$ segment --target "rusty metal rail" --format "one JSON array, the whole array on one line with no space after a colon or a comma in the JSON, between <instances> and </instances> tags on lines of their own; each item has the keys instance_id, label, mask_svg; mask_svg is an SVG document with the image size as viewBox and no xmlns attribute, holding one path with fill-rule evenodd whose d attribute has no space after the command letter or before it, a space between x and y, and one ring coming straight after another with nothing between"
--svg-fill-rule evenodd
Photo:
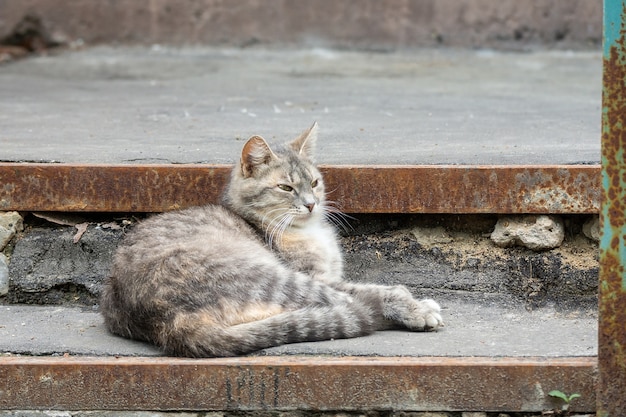
<instances>
[{"instance_id":1,"label":"rusty metal rail","mask_svg":"<svg viewBox=\"0 0 626 417\"><path fill-rule=\"evenodd\" d=\"M600 373L598 393L598 416L626 416L626 214L626 35L626 0L604 0L604 48L603 81L602 146L602 176L603 194L601 214L600 270L599 305L600 320L599 325L599 355Z\"/></svg>"},{"instance_id":2,"label":"rusty metal rail","mask_svg":"<svg viewBox=\"0 0 626 417\"><path fill-rule=\"evenodd\" d=\"M45 358L0 357L0 409L121 410L369 410L441 411L470 410L495 411L540 411L560 408L561 404L546 394L554 389L581 394L581 398L572 404L573 411L588 412L595 410L596 358L566 358L560 359L526 358L377 358L259 357L199 360L164 358L119 358L67 357Z\"/></svg>"},{"instance_id":3,"label":"rusty metal rail","mask_svg":"<svg viewBox=\"0 0 626 417\"><path fill-rule=\"evenodd\" d=\"M600 209L601 191L600 167L593 165L563 165L557 166L322 166L331 200L341 202L341 210L350 213L598 213ZM230 166L219 165L89 165L0 163L0 210L86 212L157 212L217 202L228 177Z\"/></svg>"}]
</instances>

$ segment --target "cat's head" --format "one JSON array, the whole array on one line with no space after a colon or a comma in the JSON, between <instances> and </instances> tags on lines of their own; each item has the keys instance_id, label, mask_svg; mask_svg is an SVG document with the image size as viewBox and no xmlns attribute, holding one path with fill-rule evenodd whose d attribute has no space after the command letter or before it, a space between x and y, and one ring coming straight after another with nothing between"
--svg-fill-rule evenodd
<instances>
[{"instance_id":1,"label":"cat's head","mask_svg":"<svg viewBox=\"0 0 626 417\"><path fill-rule=\"evenodd\" d=\"M315 123L294 140L284 145L271 147L261 136L252 136L243 147L240 161L233 168L229 185L225 195L225 204L247 220L266 231L277 228L300 227L324 217L325 189L322 177L313 162L313 154L317 137L317 124Z\"/></svg>"}]
</instances>

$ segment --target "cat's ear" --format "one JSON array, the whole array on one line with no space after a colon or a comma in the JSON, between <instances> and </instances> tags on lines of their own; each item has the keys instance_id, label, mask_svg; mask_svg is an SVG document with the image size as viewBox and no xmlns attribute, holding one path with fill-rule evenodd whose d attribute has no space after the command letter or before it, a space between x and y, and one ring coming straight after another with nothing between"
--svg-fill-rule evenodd
<instances>
[{"instance_id":1,"label":"cat's ear","mask_svg":"<svg viewBox=\"0 0 626 417\"><path fill-rule=\"evenodd\" d=\"M317 139L318 125L315 121L312 126L301 134L300 136L293 141L290 145L298 154L306 157L312 159L314 154Z\"/></svg>"},{"instance_id":2,"label":"cat's ear","mask_svg":"<svg viewBox=\"0 0 626 417\"><path fill-rule=\"evenodd\" d=\"M246 178L252 175L255 169L262 165L267 164L276 157L265 140L259 136L252 136L245 144L242 151L241 161L242 173Z\"/></svg>"}]
</instances>

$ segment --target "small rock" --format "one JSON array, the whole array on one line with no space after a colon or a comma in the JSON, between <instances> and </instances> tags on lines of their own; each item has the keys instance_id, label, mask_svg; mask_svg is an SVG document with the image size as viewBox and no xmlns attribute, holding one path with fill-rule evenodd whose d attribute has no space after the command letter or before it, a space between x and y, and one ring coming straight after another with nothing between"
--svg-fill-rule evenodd
<instances>
[{"instance_id":1,"label":"small rock","mask_svg":"<svg viewBox=\"0 0 626 417\"><path fill-rule=\"evenodd\" d=\"M21 216L18 212L0 212L0 250L3 250L5 247L18 231L23 231L23 220Z\"/></svg>"},{"instance_id":2,"label":"small rock","mask_svg":"<svg viewBox=\"0 0 626 417\"><path fill-rule=\"evenodd\" d=\"M556 248L561 245L564 238L564 228L562 220L558 216L540 215L536 216L532 215L516 216L504 217L499 219L491 236L492 241L499 247L511 247L515 245L523 246L535 251L539 251Z\"/></svg>"},{"instance_id":3,"label":"small rock","mask_svg":"<svg viewBox=\"0 0 626 417\"><path fill-rule=\"evenodd\" d=\"M600 241L600 220L598 216L594 216L586 222L584 224L582 228L583 234L588 238L596 242Z\"/></svg>"},{"instance_id":4,"label":"small rock","mask_svg":"<svg viewBox=\"0 0 626 417\"><path fill-rule=\"evenodd\" d=\"M7 260L4 254L0 253L0 296L6 295L9 290L9 273Z\"/></svg>"}]
</instances>

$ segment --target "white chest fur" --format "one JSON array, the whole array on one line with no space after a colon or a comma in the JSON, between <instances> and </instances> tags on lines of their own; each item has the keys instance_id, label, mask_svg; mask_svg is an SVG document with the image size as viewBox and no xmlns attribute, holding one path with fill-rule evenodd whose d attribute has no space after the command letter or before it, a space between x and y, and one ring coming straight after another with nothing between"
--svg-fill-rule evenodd
<instances>
[{"instance_id":1,"label":"white chest fur","mask_svg":"<svg viewBox=\"0 0 626 417\"><path fill-rule=\"evenodd\" d=\"M312 224L290 230L291 231L283 236L283 246L291 260L295 261L297 259L299 266L313 274L319 279L329 282L337 281L342 279L342 270L343 266L341 252L334 230L331 226L324 224Z\"/></svg>"}]
</instances>

